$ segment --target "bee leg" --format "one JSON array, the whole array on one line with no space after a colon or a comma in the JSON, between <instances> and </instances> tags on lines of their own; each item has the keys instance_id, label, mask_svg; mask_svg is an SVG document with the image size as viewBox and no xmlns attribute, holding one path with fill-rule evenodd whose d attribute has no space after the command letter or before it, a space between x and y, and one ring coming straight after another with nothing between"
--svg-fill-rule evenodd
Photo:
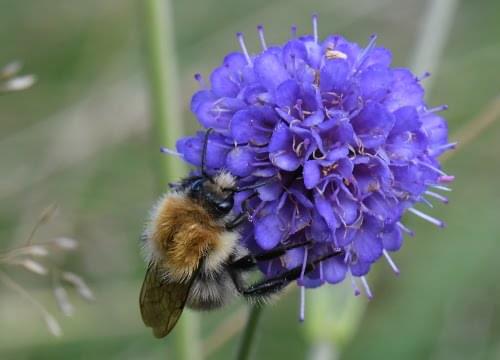
<instances>
[{"instance_id":1,"label":"bee leg","mask_svg":"<svg viewBox=\"0 0 500 360\"><path fill-rule=\"evenodd\" d=\"M226 230L230 230L229 231L233 230L243 223L247 218L247 213L241 213L234 219L230 222L225 225Z\"/></svg>"},{"instance_id":2,"label":"bee leg","mask_svg":"<svg viewBox=\"0 0 500 360\"><path fill-rule=\"evenodd\" d=\"M243 212L241 213L234 219L230 222L225 225L226 230L232 230L234 229L243 223L247 218L250 213L249 206L249 201L253 198L257 196L256 192L245 199L242 204L242 208Z\"/></svg>"},{"instance_id":3,"label":"bee leg","mask_svg":"<svg viewBox=\"0 0 500 360\"><path fill-rule=\"evenodd\" d=\"M230 267L242 270L246 269L250 269L257 265L257 262L261 261L265 261L274 259L286 254L286 251L296 248L305 246L309 245L312 241L305 241L297 243L288 244L277 247L271 250L254 255L247 255L240 258L231 263Z\"/></svg>"},{"instance_id":4,"label":"bee leg","mask_svg":"<svg viewBox=\"0 0 500 360\"><path fill-rule=\"evenodd\" d=\"M270 295L279 291L291 282L298 279L304 274L312 272L320 262L329 259L329 258L343 254L343 250L334 250L336 251L318 258L306 264L306 267L298 266L284 272L274 277L266 279L251 285L242 291L242 295L250 297L255 296L261 296Z\"/></svg>"}]
</instances>

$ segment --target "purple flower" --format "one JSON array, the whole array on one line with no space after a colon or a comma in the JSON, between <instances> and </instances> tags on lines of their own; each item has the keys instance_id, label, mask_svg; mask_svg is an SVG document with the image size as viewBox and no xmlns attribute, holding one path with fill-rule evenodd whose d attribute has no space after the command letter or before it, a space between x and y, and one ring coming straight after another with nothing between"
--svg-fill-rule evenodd
<instances>
[{"instance_id":1,"label":"purple flower","mask_svg":"<svg viewBox=\"0 0 500 360\"><path fill-rule=\"evenodd\" d=\"M412 234L400 221L404 213L409 212L441 227L444 223L413 207L418 203L430 205L428 198L447 201L437 190L449 190L443 184L454 179L441 170L437 157L455 146L448 142L447 123L437 113L446 107L429 109L424 100L424 90L419 79L406 68L391 68L391 53L388 49L375 46L375 35L364 48L338 35L331 35L320 41L317 34L317 18L313 16L314 34L297 37L292 30L292 39L282 45L267 46L262 26L257 27L263 50L254 56L247 51L242 34L237 35L242 51L228 54L210 76L211 87L202 89L193 96L191 108L203 127L215 129L208 141L207 170L212 173L225 169L237 177L240 186L276 179L257 189L257 196L248 201L251 209L250 222L243 231L243 240L247 246L257 252L291 242L312 241L312 247L291 249L285 257L262 265L263 272L269 275L297 266L340 248L345 255L324 260L316 268L299 279L299 284L308 287L316 287L326 283L339 283L349 276L358 295L355 278L359 278L369 298L371 294L365 278L373 263L384 257L395 272L399 271L388 253L401 249L403 233ZM186 161L196 166L200 165L203 137L201 133L178 141L177 150ZM241 209L241 204L251 193L238 195L236 209Z\"/></svg>"}]
</instances>

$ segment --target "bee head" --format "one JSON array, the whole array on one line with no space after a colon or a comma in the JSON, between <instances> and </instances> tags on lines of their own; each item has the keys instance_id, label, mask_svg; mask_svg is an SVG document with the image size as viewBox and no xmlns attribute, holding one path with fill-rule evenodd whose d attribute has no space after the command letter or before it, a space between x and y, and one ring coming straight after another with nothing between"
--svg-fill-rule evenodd
<instances>
[{"instance_id":1,"label":"bee head","mask_svg":"<svg viewBox=\"0 0 500 360\"><path fill-rule=\"evenodd\" d=\"M192 178L187 187L188 196L198 202L211 213L218 218L228 215L234 206L235 180L233 176L226 172L222 172L213 178L203 176Z\"/></svg>"},{"instance_id":2,"label":"bee head","mask_svg":"<svg viewBox=\"0 0 500 360\"><path fill-rule=\"evenodd\" d=\"M187 192L188 196L201 204L206 209L217 218L221 218L229 214L234 205L234 197L235 193L255 189L275 181L275 177L270 178L262 182L240 187L236 187L236 178L228 172L222 171L213 177L209 175L206 169L206 159L209 137L213 131L212 127L206 130L202 151L201 166L201 176L193 177L186 179L181 185Z\"/></svg>"}]
</instances>

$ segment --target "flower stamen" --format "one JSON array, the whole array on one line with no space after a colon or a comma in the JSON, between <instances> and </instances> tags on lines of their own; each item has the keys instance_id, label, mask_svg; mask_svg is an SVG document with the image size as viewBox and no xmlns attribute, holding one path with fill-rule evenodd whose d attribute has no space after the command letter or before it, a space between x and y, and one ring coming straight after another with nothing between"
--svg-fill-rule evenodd
<instances>
[{"instance_id":1,"label":"flower stamen","mask_svg":"<svg viewBox=\"0 0 500 360\"><path fill-rule=\"evenodd\" d=\"M244 36L242 32L238 32L237 34L237 38L241 48L249 66L252 66L253 64L251 58L249 54L244 40Z\"/></svg>"},{"instance_id":2,"label":"flower stamen","mask_svg":"<svg viewBox=\"0 0 500 360\"><path fill-rule=\"evenodd\" d=\"M318 43L319 36L318 35L318 14L313 14L312 19L313 34L314 42L317 43Z\"/></svg>"},{"instance_id":3,"label":"flower stamen","mask_svg":"<svg viewBox=\"0 0 500 360\"><path fill-rule=\"evenodd\" d=\"M360 278L362 283L365 290L366 295L369 300L373 299L373 295L370 288L365 276L361 276Z\"/></svg>"},{"instance_id":4,"label":"flower stamen","mask_svg":"<svg viewBox=\"0 0 500 360\"><path fill-rule=\"evenodd\" d=\"M265 51L267 50L267 46L264 33L264 29L263 25L258 25L257 28L262 49Z\"/></svg>"},{"instance_id":5,"label":"flower stamen","mask_svg":"<svg viewBox=\"0 0 500 360\"><path fill-rule=\"evenodd\" d=\"M410 207L409 209L408 207L408 211L414 214L431 223L439 227L444 227L447 225L441 220L437 219L414 208Z\"/></svg>"},{"instance_id":6,"label":"flower stamen","mask_svg":"<svg viewBox=\"0 0 500 360\"><path fill-rule=\"evenodd\" d=\"M400 271L398 267L397 267L395 263L386 250L384 248L383 253L383 254L386 260L393 271L396 275L400 275Z\"/></svg>"},{"instance_id":7,"label":"flower stamen","mask_svg":"<svg viewBox=\"0 0 500 360\"><path fill-rule=\"evenodd\" d=\"M443 203L447 204L449 201L447 197L443 196L440 194L430 191L425 191L425 194L432 197L437 199Z\"/></svg>"}]
</instances>

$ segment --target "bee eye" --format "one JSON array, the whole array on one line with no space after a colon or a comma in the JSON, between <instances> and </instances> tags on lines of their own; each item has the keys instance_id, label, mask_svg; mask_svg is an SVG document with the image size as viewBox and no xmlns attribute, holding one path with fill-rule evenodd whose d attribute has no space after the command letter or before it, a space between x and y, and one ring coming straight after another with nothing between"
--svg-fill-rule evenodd
<instances>
[{"instance_id":1,"label":"bee eye","mask_svg":"<svg viewBox=\"0 0 500 360\"><path fill-rule=\"evenodd\" d=\"M195 181L191 184L191 191L196 192L200 192L201 189L203 184L203 179L199 179Z\"/></svg>"},{"instance_id":2,"label":"bee eye","mask_svg":"<svg viewBox=\"0 0 500 360\"><path fill-rule=\"evenodd\" d=\"M222 214L227 214L230 212L234 205L234 199L231 197L230 197L216 204L216 206L218 211Z\"/></svg>"}]
</instances>

